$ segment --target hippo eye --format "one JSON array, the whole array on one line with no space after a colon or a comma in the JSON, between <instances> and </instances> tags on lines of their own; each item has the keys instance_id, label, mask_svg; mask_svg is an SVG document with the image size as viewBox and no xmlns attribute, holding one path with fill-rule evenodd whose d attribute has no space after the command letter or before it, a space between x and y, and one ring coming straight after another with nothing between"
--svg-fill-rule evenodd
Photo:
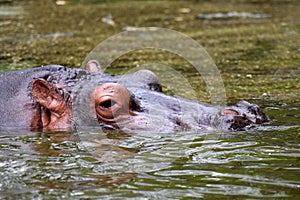
<instances>
[{"instance_id":1,"label":"hippo eye","mask_svg":"<svg viewBox=\"0 0 300 200\"><path fill-rule=\"evenodd\" d=\"M101 107L108 109L114 106L116 103L117 102L109 100L107 101L102 102L98 105Z\"/></svg>"},{"instance_id":2,"label":"hippo eye","mask_svg":"<svg viewBox=\"0 0 300 200\"><path fill-rule=\"evenodd\" d=\"M130 93L125 87L115 83L105 83L105 84L98 86L94 91L92 97L95 103L95 107L97 118L103 122L106 122L113 123L115 119L117 119L121 117L119 116L127 115L129 114L130 104Z\"/></svg>"}]
</instances>

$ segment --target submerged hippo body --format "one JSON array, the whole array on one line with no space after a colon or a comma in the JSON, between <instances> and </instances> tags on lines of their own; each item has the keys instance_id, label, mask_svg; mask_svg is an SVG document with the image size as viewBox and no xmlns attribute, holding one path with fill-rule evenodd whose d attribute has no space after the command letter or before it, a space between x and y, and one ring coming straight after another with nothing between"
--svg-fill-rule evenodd
<instances>
[{"instance_id":1,"label":"submerged hippo body","mask_svg":"<svg viewBox=\"0 0 300 200\"><path fill-rule=\"evenodd\" d=\"M86 70L82 69L67 68L57 65L52 65L36 68L17 71L0 73L0 90L1 94L0 105L0 129L15 128L29 128L35 130L71 130L81 126L95 126L105 129L119 129L131 131L171 132L209 129L228 130L242 130L252 124L260 124L267 121L267 117L257 105L243 101L234 106L230 106L225 108L186 99L166 95L162 93L161 86L155 74L147 70L143 70L130 74L119 76L114 76L103 74L97 61L89 61Z\"/></svg>"}]
</instances>

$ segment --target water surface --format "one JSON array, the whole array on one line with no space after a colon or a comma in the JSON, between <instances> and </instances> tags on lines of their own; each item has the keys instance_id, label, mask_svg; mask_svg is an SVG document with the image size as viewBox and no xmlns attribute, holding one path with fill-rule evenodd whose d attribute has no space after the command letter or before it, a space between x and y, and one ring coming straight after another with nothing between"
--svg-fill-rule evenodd
<instances>
[{"instance_id":1,"label":"water surface","mask_svg":"<svg viewBox=\"0 0 300 200\"><path fill-rule=\"evenodd\" d=\"M218 198L222 199L237 198L291 198L295 199L299 197L300 175L299 156L300 158L299 137L300 125L294 125L300 119L299 104L279 107L280 111L271 107L267 108L268 114L273 117L273 124L253 128L244 132L209 132L197 133L191 132L171 134L149 133L141 134L104 133L100 131L82 131L75 133L41 133L5 131L0 131L1 197L17 197L21 195L25 198L60 198L64 197L73 198L89 198L93 197L102 198L147 198L151 199L162 198L180 199L186 197ZM285 120L286 116L292 116L289 120ZM79 133L81 140L80 142L77 137Z\"/></svg>"}]
</instances>

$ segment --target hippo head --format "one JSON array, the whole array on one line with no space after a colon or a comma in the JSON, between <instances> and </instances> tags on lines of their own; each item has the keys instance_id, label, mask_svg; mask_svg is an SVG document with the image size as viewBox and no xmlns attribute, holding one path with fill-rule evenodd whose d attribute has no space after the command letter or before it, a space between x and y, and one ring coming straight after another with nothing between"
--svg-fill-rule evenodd
<instances>
[{"instance_id":1,"label":"hippo head","mask_svg":"<svg viewBox=\"0 0 300 200\"><path fill-rule=\"evenodd\" d=\"M242 130L246 127L252 124L261 124L268 120L266 116L257 105L243 101L234 106L226 107L221 107L181 98L170 96L162 93L161 86L156 75L152 72L147 70L143 70L130 74L114 77L103 73L97 61L90 61L87 65L87 73L85 78L78 81L70 87L71 89L66 90L67 86L51 83L43 79L37 79L32 82L32 95L37 103L41 105L40 114L37 118L41 125L47 130L71 128L74 126L90 126L99 127L102 129L116 129L136 131L172 132L205 129L210 128L224 130Z\"/></svg>"}]
</instances>

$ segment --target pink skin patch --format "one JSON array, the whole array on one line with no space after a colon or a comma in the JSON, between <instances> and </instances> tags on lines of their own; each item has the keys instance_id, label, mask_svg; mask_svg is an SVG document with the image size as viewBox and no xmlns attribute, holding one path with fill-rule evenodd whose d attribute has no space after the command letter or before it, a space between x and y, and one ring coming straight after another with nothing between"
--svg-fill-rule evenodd
<instances>
[{"instance_id":1,"label":"pink skin patch","mask_svg":"<svg viewBox=\"0 0 300 200\"><path fill-rule=\"evenodd\" d=\"M227 114L231 115L235 115L235 116L240 114L238 112L233 110L227 109L228 110L224 110L223 113L227 115Z\"/></svg>"}]
</instances>

